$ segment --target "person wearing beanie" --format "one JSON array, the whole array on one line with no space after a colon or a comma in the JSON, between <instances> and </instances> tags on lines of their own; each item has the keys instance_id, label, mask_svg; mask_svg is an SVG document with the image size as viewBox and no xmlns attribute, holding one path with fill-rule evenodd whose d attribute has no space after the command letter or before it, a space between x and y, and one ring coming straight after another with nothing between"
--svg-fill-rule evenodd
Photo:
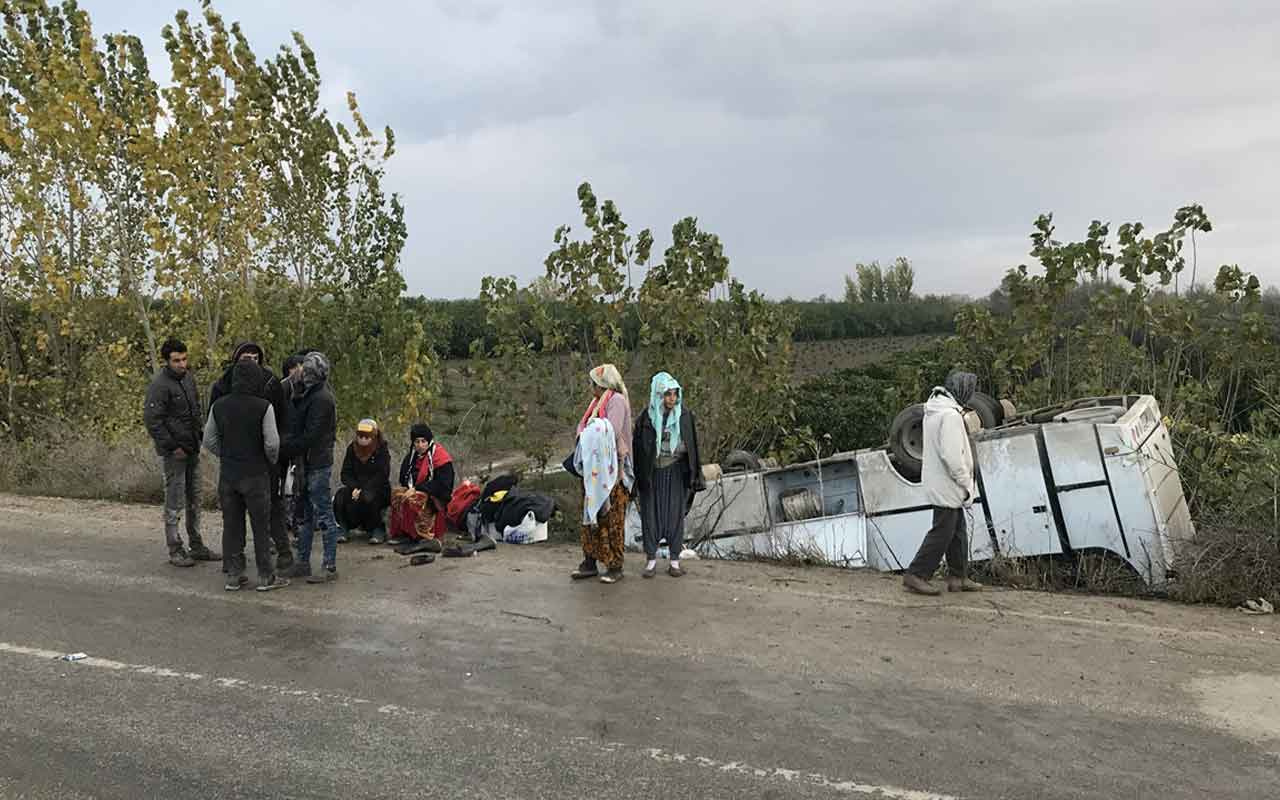
<instances>
[{"instance_id":1,"label":"person wearing beanie","mask_svg":"<svg viewBox=\"0 0 1280 800\"><path fill-rule=\"evenodd\" d=\"M389 477L391 465L389 449L376 422L371 419L363 419L357 425L354 438L347 448L341 471L342 485L333 499L335 516L340 526L348 532L359 528L369 533L369 544L381 544L387 539L382 516L389 506L391 489Z\"/></svg>"},{"instance_id":2,"label":"person wearing beanie","mask_svg":"<svg viewBox=\"0 0 1280 800\"><path fill-rule=\"evenodd\" d=\"M301 380L293 383L289 431L282 448L284 458L301 458L303 463L303 490L306 494L304 519L298 534L296 561L285 577L300 577L313 584L336 581L338 577L336 563L337 541L342 532L334 517L331 495L333 452L336 439L336 401L328 383L329 363L324 354L313 350L304 357L301 367ZM312 547L316 526L321 529L323 544L322 571L313 575L311 567Z\"/></svg>"},{"instance_id":3,"label":"person wearing beanie","mask_svg":"<svg viewBox=\"0 0 1280 800\"><path fill-rule=\"evenodd\" d=\"M923 425L923 442L922 483L933 508L932 526L903 577L904 589L918 594L937 595L942 592L929 582L945 554L948 568L947 591L979 591L983 586L967 578L968 541L965 516L976 495L974 460L967 429L963 418L964 408L976 390L977 378L973 373L954 371L946 379L943 386L934 388L926 404Z\"/></svg>"},{"instance_id":4,"label":"person wearing beanie","mask_svg":"<svg viewBox=\"0 0 1280 800\"><path fill-rule=\"evenodd\" d=\"M401 544L409 540L421 542L424 550L438 552L442 549L441 540L445 531L445 512L453 493L455 473L451 457L442 444L436 441L430 428L424 423L416 423L410 429L411 448L401 464L398 487L392 491L391 506L390 544Z\"/></svg>"}]
</instances>

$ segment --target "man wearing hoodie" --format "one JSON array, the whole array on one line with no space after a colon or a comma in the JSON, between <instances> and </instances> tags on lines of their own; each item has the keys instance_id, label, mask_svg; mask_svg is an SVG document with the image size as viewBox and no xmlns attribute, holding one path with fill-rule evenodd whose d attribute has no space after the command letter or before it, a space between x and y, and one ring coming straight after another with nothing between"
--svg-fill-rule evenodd
<instances>
[{"instance_id":1,"label":"man wearing hoodie","mask_svg":"<svg viewBox=\"0 0 1280 800\"><path fill-rule=\"evenodd\" d=\"M199 530L200 495L199 452L201 436L199 395L194 379L189 370L187 347L182 341L171 337L161 346L161 355L165 363L154 375L147 392L144 404L144 423L163 464L164 486L164 528L170 563L178 567L193 567L196 561L215 561L222 557L203 543ZM177 528L185 507L189 550L183 544Z\"/></svg>"},{"instance_id":2,"label":"man wearing hoodie","mask_svg":"<svg viewBox=\"0 0 1280 800\"><path fill-rule=\"evenodd\" d=\"M965 516L976 495L976 489L973 454L962 411L976 390L977 378L973 373L954 371L946 379L944 386L934 388L926 404L923 425L923 443L922 482L933 508L932 526L903 577L904 588L918 594L939 595L942 591L929 582L945 554L948 566L947 591L979 591L983 586L966 578L968 546Z\"/></svg>"},{"instance_id":3,"label":"man wearing hoodie","mask_svg":"<svg viewBox=\"0 0 1280 800\"><path fill-rule=\"evenodd\" d=\"M267 401L273 409L277 431L287 431L289 405L283 386L266 364L266 354L260 345L250 340L238 344L233 352L231 362L217 382L210 389L210 409L221 398L230 394L232 390L232 371L238 363L253 363L261 368L257 378L260 383L251 390L254 395ZM276 551L276 570L285 570L292 566L293 559L285 521L285 501L283 495L283 474L279 466L274 461L271 465L270 520L270 535Z\"/></svg>"},{"instance_id":4,"label":"man wearing hoodie","mask_svg":"<svg viewBox=\"0 0 1280 800\"><path fill-rule=\"evenodd\" d=\"M331 478L336 431L336 401L328 383L329 362L323 353L312 351L304 357L300 382L294 383L289 433L284 440L283 455L285 459L300 457L304 464L303 479L306 498L305 516L297 541L297 560L287 577L303 577L310 583L325 583L337 580L336 560L337 540L341 533L333 514L331 496ZM323 546L323 563L321 572L312 575L310 563L314 530L317 525L322 528Z\"/></svg>"},{"instance_id":5,"label":"man wearing hoodie","mask_svg":"<svg viewBox=\"0 0 1280 800\"><path fill-rule=\"evenodd\" d=\"M270 534L273 470L279 451L279 439L274 409L260 394L264 378L262 369L250 359L234 363L230 371L230 392L212 404L204 432L204 447L220 458L219 499L223 514L225 590L237 591L249 582L245 574L245 515L247 511L252 526L259 591L268 591L288 585L288 581L276 575L270 552Z\"/></svg>"}]
</instances>

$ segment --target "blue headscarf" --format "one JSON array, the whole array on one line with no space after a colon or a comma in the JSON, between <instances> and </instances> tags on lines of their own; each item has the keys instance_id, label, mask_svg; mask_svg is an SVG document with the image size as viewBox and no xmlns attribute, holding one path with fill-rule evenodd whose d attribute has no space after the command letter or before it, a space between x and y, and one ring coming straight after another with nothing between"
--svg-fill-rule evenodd
<instances>
[{"instance_id":1,"label":"blue headscarf","mask_svg":"<svg viewBox=\"0 0 1280 800\"><path fill-rule=\"evenodd\" d=\"M669 442L670 452L675 452L680 442L680 420L682 412L683 393L680 385L673 376L666 372L661 372L652 377L650 391L649 416L657 435L658 452L661 452L664 430L669 434ZM668 390L676 390L678 401L670 413L666 413L663 397Z\"/></svg>"}]
</instances>

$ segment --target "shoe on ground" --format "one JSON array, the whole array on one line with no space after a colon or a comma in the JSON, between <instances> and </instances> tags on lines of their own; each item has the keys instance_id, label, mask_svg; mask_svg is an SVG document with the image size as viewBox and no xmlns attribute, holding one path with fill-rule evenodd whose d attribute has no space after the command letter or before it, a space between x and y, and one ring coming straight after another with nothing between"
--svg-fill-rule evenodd
<instances>
[{"instance_id":1,"label":"shoe on ground","mask_svg":"<svg viewBox=\"0 0 1280 800\"><path fill-rule=\"evenodd\" d=\"M229 576L225 582L224 586L224 590L229 591L239 591L241 588L249 583L247 576L241 575L237 576Z\"/></svg>"},{"instance_id":2,"label":"shoe on ground","mask_svg":"<svg viewBox=\"0 0 1280 800\"><path fill-rule=\"evenodd\" d=\"M604 574L599 576L599 580L603 583L610 584L616 583L624 578L624 574L622 569L609 569Z\"/></svg>"},{"instance_id":3,"label":"shoe on ground","mask_svg":"<svg viewBox=\"0 0 1280 800\"><path fill-rule=\"evenodd\" d=\"M669 576L675 578L683 577L686 574L683 568L676 566L669 566L668 573Z\"/></svg>"},{"instance_id":4,"label":"shoe on ground","mask_svg":"<svg viewBox=\"0 0 1280 800\"><path fill-rule=\"evenodd\" d=\"M293 554L289 552L285 552L277 555L276 560L276 567L277 573L284 573L291 569L295 562Z\"/></svg>"},{"instance_id":5,"label":"shoe on ground","mask_svg":"<svg viewBox=\"0 0 1280 800\"><path fill-rule=\"evenodd\" d=\"M349 542L348 534L344 532L345 533L339 533L336 538L336 542L340 544Z\"/></svg>"},{"instance_id":6,"label":"shoe on ground","mask_svg":"<svg viewBox=\"0 0 1280 800\"><path fill-rule=\"evenodd\" d=\"M276 574L270 580L263 582L259 582L256 588L257 592L266 592L286 587L290 585L290 581Z\"/></svg>"},{"instance_id":7,"label":"shoe on ground","mask_svg":"<svg viewBox=\"0 0 1280 800\"><path fill-rule=\"evenodd\" d=\"M385 534L379 531L371 532L368 542L371 545L378 545L386 543L386 538Z\"/></svg>"},{"instance_id":8,"label":"shoe on ground","mask_svg":"<svg viewBox=\"0 0 1280 800\"><path fill-rule=\"evenodd\" d=\"M338 577L336 567L334 568L324 568L318 573L306 577L306 583L311 584L323 584L337 581Z\"/></svg>"},{"instance_id":9,"label":"shoe on ground","mask_svg":"<svg viewBox=\"0 0 1280 800\"><path fill-rule=\"evenodd\" d=\"M909 572L903 575L903 585L906 590L913 593L929 596L937 596L941 594L941 590L934 586L926 580Z\"/></svg>"},{"instance_id":10,"label":"shoe on ground","mask_svg":"<svg viewBox=\"0 0 1280 800\"><path fill-rule=\"evenodd\" d=\"M409 541L407 537L399 536L394 536L386 540L386 544L393 546L398 546L403 544Z\"/></svg>"},{"instance_id":11,"label":"shoe on ground","mask_svg":"<svg viewBox=\"0 0 1280 800\"><path fill-rule=\"evenodd\" d=\"M646 566L641 573L642 578L654 578L656 574L656 565L653 567Z\"/></svg>"},{"instance_id":12,"label":"shoe on ground","mask_svg":"<svg viewBox=\"0 0 1280 800\"><path fill-rule=\"evenodd\" d=\"M407 540L397 548L396 552L401 555L408 555L426 552L441 554L444 549L442 541L433 537L429 537L424 539L412 540Z\"/></svg>"},{"instance_id":13,"label":"shoe on ground","mask_svg":"<svg viewBox=\"0 0 1280 800\"><path fill-rule=\"evenodd\" d=\"M285 578L291 579L298 578L309 578L312 574L310 564L305 562L295 562L292 566L280 573Z\"/></svg>"},{"instance_id":14,"label":"shoe on ground","mask_svg":"<svg viewBox=\"0 0 1280 800\"><path fill-rule=\"evenodd\" d=\"M978 592L983 590L984 586L977 582L966 578L952 577L948 577L946 581L947 590L950 592Z\"/></svg>"},{"instance_id":15,"label":"shoe on ground","mask_svg":"<svg viewBox=\"0 0 1280 800\"><path fill-rule=\"evenodd\" d=\"M491 550L496 550L496 542L489 536L485 534L482 534L475 539L475 552L483 552Z\"/></svg>"},{"instance_id":16,"label":"shoe on ground","mask_svg":"<svg viewBox=\"0 0 1280 800\"><path fill-rule=\"evenodd\" d=\"M596 577L599 575L598 567L594 559L584 559L578 567L571 574L571 579L576 580L581 580Z\"/></svg>"},{"instance_id":17,"label":"shoe on ground","mask_svg":"<svg viewBox=\"0 0 1280 800\"><path fill-rule=\"evenodd\" d=\"M203 544L189 549L189 554L192 559L196 561L222 561L222 556L219 552L212 550Z\"/></svg>"},{"instance_id":18,"label":"shoe on ground","mask_svg":"<svg viewBox=\"0 0 1280 800\"><path fill-rule=\"evenodd\" d=\"M178 549L170 552L169 558L169 562L172 566L187 568L196 566L196 560L192 559L185 549Z\"/></svg>"}]
</instances>

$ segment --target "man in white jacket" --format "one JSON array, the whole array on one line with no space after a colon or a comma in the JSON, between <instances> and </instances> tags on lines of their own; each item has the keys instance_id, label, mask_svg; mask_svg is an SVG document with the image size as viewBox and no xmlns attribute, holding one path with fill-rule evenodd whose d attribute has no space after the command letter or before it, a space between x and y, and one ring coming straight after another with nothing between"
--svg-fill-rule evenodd
<instances>
[{"instance_id":1,"label":"man in white jacket","mask_svg":"<svg viewBox=\"0 0 1280 800\"><path fill-rule=\"evenodd\" d=\"M903 578L904 587L909 591L927 595L938 595L942 592L929 582L945 554L948 566L947 589L951 591L979 591L983 586L966 578L968 546L965 516L976 495L973 453L963 415L963 408L976 390L977 378L971 373L954 371L947 377L944 387L935 387L926 403L923 430L922 482L933 508L932 526Z\"/></svg>"}]
</instances>

